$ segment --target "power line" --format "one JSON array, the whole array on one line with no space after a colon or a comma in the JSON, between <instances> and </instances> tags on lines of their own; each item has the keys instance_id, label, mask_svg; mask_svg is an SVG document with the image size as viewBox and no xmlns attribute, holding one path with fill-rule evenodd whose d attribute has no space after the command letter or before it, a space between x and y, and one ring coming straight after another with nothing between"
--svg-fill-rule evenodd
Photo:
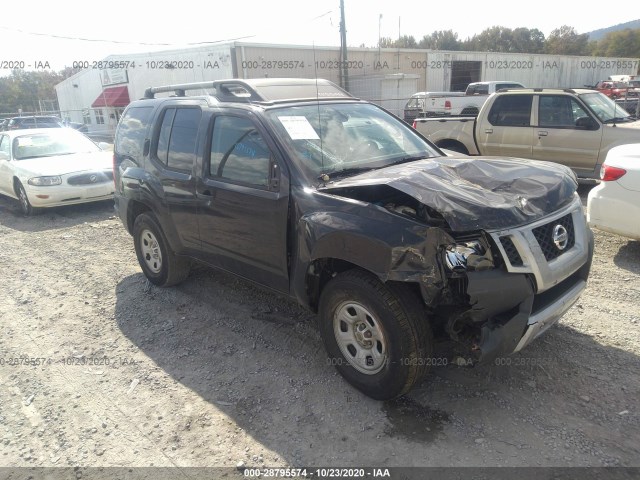
<instances>
[{"instance_id":1,"label":"power line","mask_svg":"<svg viewBox=\"0 0 640 480\"><path fill-rule=\"evenodd\" d=\"M12 28L4 26L0 26L0 29L12 32L22 33L29 35L67 40L116 44L121 44L147 46L165 46L188 45L193 46L228 42L232 41L241 40L254 37L256 35L250 35L239 37L226 39L198 42L191 42L178 44L170 43L131 42L125 41L99 39L80 37L74 37L59 35L48 33L26 31L21 29Z\"/></svg>"}]
</instances>

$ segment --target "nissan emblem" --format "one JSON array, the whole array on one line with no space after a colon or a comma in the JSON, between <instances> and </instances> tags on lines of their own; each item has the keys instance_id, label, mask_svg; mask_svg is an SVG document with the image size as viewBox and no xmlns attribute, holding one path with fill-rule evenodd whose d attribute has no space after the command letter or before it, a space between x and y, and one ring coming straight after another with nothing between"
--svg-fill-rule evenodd
<instances>
[{"instance_id":1,"label":"nissan emblem","mask_svg":"<svg viewBox=\"0 0 640 480\"><path fill-rule=\"evenodd\" d=\"M569 237L567 230L563 225L559 224L553 228L552 235L552 239L556 247L561 251L565 249L568 245Z\"/></svg>"}]
</instances>

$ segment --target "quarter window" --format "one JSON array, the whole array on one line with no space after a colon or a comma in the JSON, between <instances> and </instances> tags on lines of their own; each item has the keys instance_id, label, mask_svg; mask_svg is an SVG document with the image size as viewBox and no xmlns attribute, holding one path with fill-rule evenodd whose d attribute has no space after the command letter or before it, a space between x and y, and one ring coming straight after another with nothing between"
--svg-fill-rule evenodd
<instances>
[{"instance_id":1,"label":"quarter window","mask_svg":"<svg viewBox=\"0 0 640 480\"><path fill-rule=\"evenodd\" d=\"M222 116L215 119L212 139L209 171L210 177L218 177L241 183L262 187L268 187L271 162L271 155L268 147L262 136L251 121L242 117Z\"/></svg>"},{"instance_id":2,"label":"quarter window","mask_svg":"<svg viewBox=\"0 0 640 480\"><path fill-rule=\"evenodd\" d=\"M126 115L123 116L117 128L115 144L117 147L117 153L121 155L126 155L137 159L142 157L143 149L143 144L145 137L150 116L152 112L152 107L133 107L128 109ZM87 124L87 117L84 117L84 123Z\"/></svg>"}]
</instances>

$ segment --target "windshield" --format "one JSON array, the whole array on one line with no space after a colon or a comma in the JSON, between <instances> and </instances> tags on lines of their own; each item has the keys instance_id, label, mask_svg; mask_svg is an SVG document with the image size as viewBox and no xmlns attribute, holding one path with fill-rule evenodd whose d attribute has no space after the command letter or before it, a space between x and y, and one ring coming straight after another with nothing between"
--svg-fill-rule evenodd
<instances>
[{"instance_id":1,"label":"windshield","mask_svg":"<svg viewBox=\"0 0 640 480\"><path fill-rule=\"evenodd\" d=\"M61 155L67 155L77 153L87 153L100 151L100 149L93 141L81 134L73 130L61 129L56 129L49 133L26 134L14 138L13 143L13 159L20 160L31 158L47 157Z\"/></svg>"},{"instance_id":2,"label":"windshield","mask_svg":"<svg viewBox=\"0 0 640 480\"><path fill-rule=\"evenodd\" d=\"M616 104L614 100L599 92L595 93L581 94L581 98L599 119L604 123L610 123L614 121L618 122L623 121L631 121L633 120L628 113L620 105Z\"/></svg>"},{"instance_id":3,"label":"windshield","mask_svg":"<svg viewBox=\"0 0 640 480\"><path fill-rule=\"evenodd\" d=\"M289 152L309 175L316 178L324 174L331 176L344 175L420 158L442 156L433 147L418 136L412 128L374 105L352 103L299 106L275 109L267 112L267 116Z\"/></svg>"}]
</instances>

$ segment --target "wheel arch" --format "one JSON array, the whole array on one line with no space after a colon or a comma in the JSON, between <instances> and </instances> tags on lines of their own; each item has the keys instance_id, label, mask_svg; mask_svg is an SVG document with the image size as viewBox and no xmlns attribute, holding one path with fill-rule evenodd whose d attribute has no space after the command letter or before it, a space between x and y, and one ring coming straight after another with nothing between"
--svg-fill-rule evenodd
<instances>
[{"instance_id":1,"label":"wheel arch","mask_svg":"<svg viewBox=\"0 0 640 480\"><path fill-rule=\"evenodd\" d=\"M385 276L361 265L340 258L328 257L314 259L309 265L306 272L305 281L307 299L308 305L314 313L318 313L319 301L324 289L331 280L338 274L351 270L358 271L376 278L386 284L405 289L415 295L422 302L420 286L417 282L390 280Z\"/></svg>"},{"instance_id":2,"label":"wheel arch","mask_svg":"<svg viewBox=\"0 0 640 480\"><path fill-rule=\"evenodd\" d=\"M127 213L127 229L129 233L133 233L133 227L135 220L140 214L145 213L151 213L156 216L151 207L144 203L137 200L130 200L128 204Z\"/></svg>"},{"instance_id":3,"label":"wheel arch","mask_svg":"<svg viewBox=\"0 0 640 480\"><path fill-rule=\"evenodd\" d=\"M451 139L447 139L436 142L436 144L439 148L443 149L447 149L453 151L467 155L469 154L467 147L461 142L457 140Z\"/></svg>"}]
</instances>

